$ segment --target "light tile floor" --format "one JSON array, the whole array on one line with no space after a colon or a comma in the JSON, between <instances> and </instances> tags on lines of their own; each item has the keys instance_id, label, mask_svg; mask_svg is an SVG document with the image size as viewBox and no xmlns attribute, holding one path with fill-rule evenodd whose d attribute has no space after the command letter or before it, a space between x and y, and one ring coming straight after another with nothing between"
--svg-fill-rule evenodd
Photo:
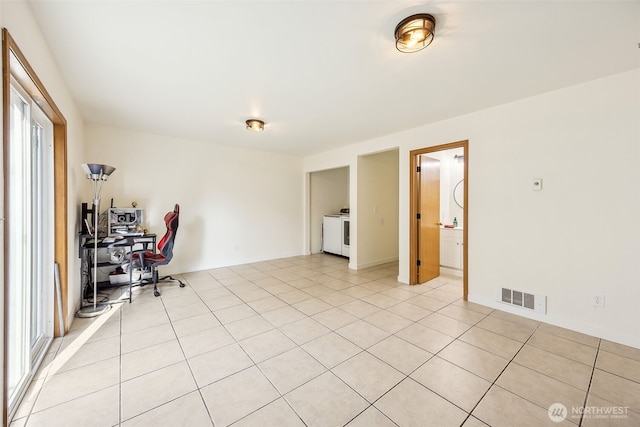
<instances>
[{"instance_id":1,"label":"light tile floor","mask_svg":"<svg viewBox=\"0 0 640 427\"><path fill-rule=\"evenodd\" d=\"M419 286L398 284L396 263L360 271L348 270L346 259L320 254L183 274L187 287L161 285L162 297L154 298L151 287L136 288L133 303L117 304L107 313L92 319L76 319L65 338L56 339L13 421L11 427L62 426L333 426L541 426L545 425L640 426L640 350L624 346L463 301L461 280L444 276ZM548 412L550 407L563 409L568 411L553 421Z\"/></svg>"}]
</instances>

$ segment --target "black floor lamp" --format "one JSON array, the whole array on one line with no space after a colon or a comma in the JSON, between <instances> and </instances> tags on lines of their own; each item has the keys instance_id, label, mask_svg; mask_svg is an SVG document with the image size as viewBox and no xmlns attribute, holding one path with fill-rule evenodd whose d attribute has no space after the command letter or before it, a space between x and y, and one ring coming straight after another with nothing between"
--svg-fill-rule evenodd
<instances>
[{"instance_id":1,"label":"black floor lamp","mask_svg":"<svg viewBox=\"0 0 640 427\"><path fill-rule=\"evenodd\" d=\"M93 304L81 307L76 314L77 317L95 317L107 311L111 305L104 303L97 304L97 261L98 239L98 223L100 196L103 184L115 170L114 167L102 164L82 164L82 168L86 174L87 179L92 180L93 192L93 213L94 225L93 238L94 242L93 263ZM81 301L84 301L84 291L81 284Z\"/></svg>"}]
</instances>

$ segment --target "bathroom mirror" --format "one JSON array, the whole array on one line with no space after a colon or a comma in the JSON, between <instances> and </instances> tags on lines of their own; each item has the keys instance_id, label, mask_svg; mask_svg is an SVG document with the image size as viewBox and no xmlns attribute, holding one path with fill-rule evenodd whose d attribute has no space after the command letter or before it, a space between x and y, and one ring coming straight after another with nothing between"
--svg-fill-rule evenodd
<instances>
[{"instance_id":1,"label":"bathroom mirror","mask_svg":"<svg viewBox=\"0 0 640 427\"><path fill-rule=\"evenodd\" d=\"M453 192L453 197L455 202L460 208L464 208L464 179L461 179L455 186Z\"/></svg>"}]
</instances>

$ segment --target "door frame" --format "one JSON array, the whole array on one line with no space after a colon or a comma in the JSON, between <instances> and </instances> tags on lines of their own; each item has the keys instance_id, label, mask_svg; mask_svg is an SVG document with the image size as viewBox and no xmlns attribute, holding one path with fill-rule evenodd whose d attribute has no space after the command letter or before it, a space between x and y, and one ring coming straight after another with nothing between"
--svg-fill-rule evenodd
<instances>
[{"instance_id":1,"label":"door frame","mask_svg":"<svg viewBox=\"0 0 640 427\"><path fill-rule=\"evenodd\" d=\"M53 310L54 336L60 336L60 329L68 333L68 265L69 261L68 242L67 140L67 123L65 118L6 28L2 28L2 51L3 131L3 154L4 196L3 227L5 237L7 228L10 227L10 220L7 216L7 199L9 180L6 174L8 158L7 153L10 137L10 121L9 99L11 75L18 81L53 124L54 206L54 260L59 266L62 307L59 308L55 297ZM2 395L2 424L8 424L9 417L7 405L7 384L4 380ZM4 334L3 353L3 378L7 378L7 334ZM7 328L7 287L4 291L4 328ZM7 282L6 260L3 260L2 271L5 283ZM9 242L4 238L4 253L6 258ZM62 310L62 325L60 325L56 314Z\"/></svg>"},{"instance_id":2,"label":"door frame","mask_svg":"<svg viewBox=\"0 0 640 427\"><path fill-rule=\"evenodd\" d=\"M463 298L466 302L468 298L468 219L469 215L468 192L469 185L468 180L469 150L469 144L468 140L464 140L430 147L422 148L410 151L410 177L409 181L410 199L410 234L409 239L410 243L409 260L409 285L417 284L418 237L418 224L417 215L418 211L419 189L418 182L419 178L417 170L420 155L452 149L459 148L463 148L464 161L463 170L464 187L463 196L463 246Z\"/></svg>"}]
</instances>

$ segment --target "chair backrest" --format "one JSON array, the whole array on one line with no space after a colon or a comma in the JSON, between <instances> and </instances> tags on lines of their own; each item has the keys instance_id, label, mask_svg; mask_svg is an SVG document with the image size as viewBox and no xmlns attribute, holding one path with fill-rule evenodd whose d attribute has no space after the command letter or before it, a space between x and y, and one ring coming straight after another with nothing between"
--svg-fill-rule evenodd
<instances>
[{"instance_id":1,"label":"chair backrest","mask_svg":"<svg viewBox=\"0 0 640 427\"><path fill-rule=\"evenodd\" d=\"M179 223L179 211L180 209L178 204L176 204L173 211L166 214L164 218L166 228L166 232L157 245L158 251L165 257L165 261L168 262L172 259L174 242Z\"/></svg>"}]
</instances>

